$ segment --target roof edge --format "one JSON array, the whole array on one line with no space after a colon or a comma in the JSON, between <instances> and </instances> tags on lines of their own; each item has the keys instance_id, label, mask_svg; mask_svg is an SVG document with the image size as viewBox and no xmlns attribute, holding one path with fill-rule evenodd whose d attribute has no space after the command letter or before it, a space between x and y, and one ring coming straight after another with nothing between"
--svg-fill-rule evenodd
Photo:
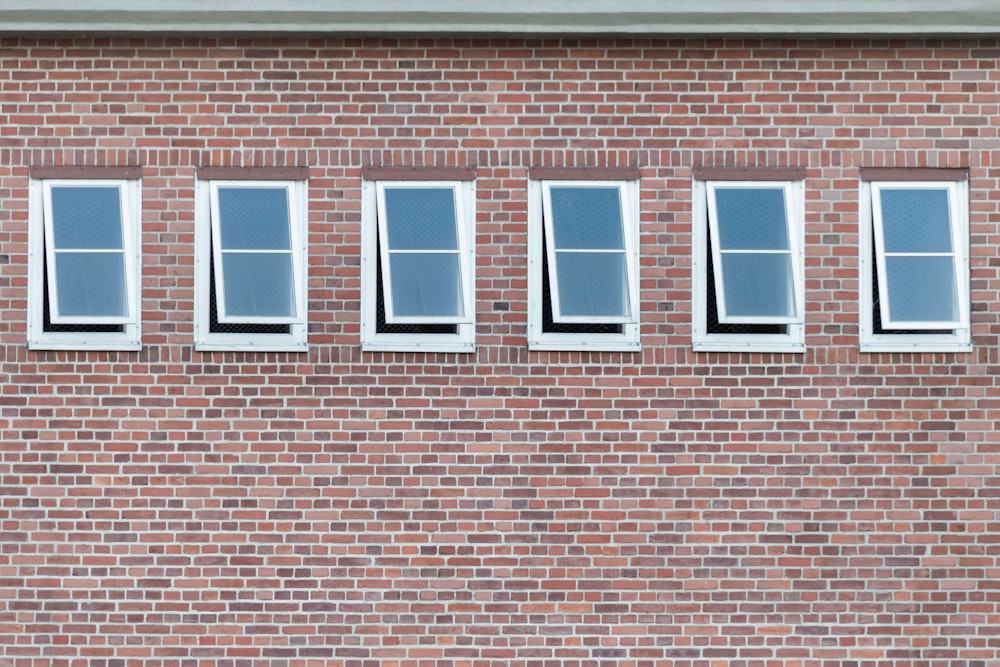
<instances>
[{"instance_id":1,"label":"roof edge","mask_svg":"<svg viewBox=\"0 0 1000 667\"><path fill-rule=\"evenodd\" d=\"M508 0L502 4L475 0L381 0L376 6L360 8L356 0L281 0L218 0L210 4L199 0L93 0L82 10L77 0L7 0L0 9L0 32L7 34L79 33L130 34L160 33L183 34L303 34L396 35L433 34L550 35L572 34L721 35L977 35L1000 34L1000 4L992 0L801 0L756 0L750 5L744 0L619 0L612 11L607 0Z\"/></svg>"}]
</instances>

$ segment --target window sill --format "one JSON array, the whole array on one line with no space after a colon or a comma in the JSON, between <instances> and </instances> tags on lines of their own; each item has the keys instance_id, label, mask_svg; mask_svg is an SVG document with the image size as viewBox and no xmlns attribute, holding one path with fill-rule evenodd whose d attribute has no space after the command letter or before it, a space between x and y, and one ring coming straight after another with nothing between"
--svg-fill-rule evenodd
<instances>
[{"instance_id":1,"label":"window sill","mask_svg":"<svg viewBox=\"0 0 1000 667\"><path fill-rule=\"evenodd\" d=\"M363 342L360 349L364 352L410 352L433 353L474 353L476 348L474 343L428 343L376 342Z\"/></svg>"},{"instance_id":2,"label":"window sill","mask_svg":"<svg viewBox=\"0 0 1000 667\"><path fill-rule=\"evenodd\" d=\"M894 344L893 343L864 343L859 346L859 351L863 353L912 353L916 354L925 353L971 353L973 348L971 343L929 343L925 344L903 343Z\"/></svg>"},{"instance_id":3,"label":"window sill","mask_svg":"<svg viewBox=\"0 0 1000 667\"><path fill-rule=\"evenodd\" d=\"M806 347L804 343L780 342L771 343L751 342L742 343L729 341L723 342L702 341L694 342L692 347L695 352L731 352L735 353L750 352L785 353L801 354L806 352Z\"/></svg>"},{"instance_id":4,"label":"window sill","mask_svg":"<svg viewBox=\"0 0 1000 667\"><path fill-rule=\"evenodd\" d=\"M625 341L619 340L613 341L589 340L585 341L560 339L548 340L543 338L539 340L532 340L528 342L528 349L532 351L583 351L606 352L641 352L642 347L640 341Z\"/></svg>"},{"instance_id":5,"label":"window sill","mask_svg":"<svg viewBox=\"0 0 1000 667\"><path fill-rule=\"evenodd\" d=\"M290 352L305 353L309 350L308 345L304 343L288 344L268 344L264 343L242 344L212 343L196 343L194 349L199 352L226 351L259 352Z\"/></svg>"},{"instance_id":6,"label":"window sill","mask_svg":"<svg viewBox=\"0 0 1000 667\"><path fill-rule=\"evenodd\" d=\"M218 351L269 352L295 352L306 353L309 348L304 325L295 325L291 328L302 330L291 333L270 334L220 333L204 334L195 338L194 349L199 352Z\"/></svg>"},{"instance_id":7,"label":"window sill","mask_svg":"<svg viewBox=\"0 0 1000 667\"><path fill-rule=\"evenodd\" d=\"M40 340L29 340L26 347L32 351L49 351L53 350L64 351L140 351L142 347L141 341L94 341L38 339Z\"/></svg>"}]
</instances>

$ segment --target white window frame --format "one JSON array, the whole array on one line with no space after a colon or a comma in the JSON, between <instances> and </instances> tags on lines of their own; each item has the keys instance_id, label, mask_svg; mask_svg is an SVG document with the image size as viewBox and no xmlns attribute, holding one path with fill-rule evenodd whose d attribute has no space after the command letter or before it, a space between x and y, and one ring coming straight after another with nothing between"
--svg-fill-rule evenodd
<instances>
[{"instance_id":1,"label":"white window frame","mask_svg":"<svg viewBox=\"0 0 1000 667\"><path fill-rule=\"evenodd\" d=\"M473 319L474 304L470 287L472 271L471 266L470 241L466 227L459 219L464 208L461 182L429 181L414 182L396 181L377 181L377 220L379 237L386 240L379 249L382 272L384 313L386 324L470 324ZM460 268L461 294L461 313L453 316L405 316L395 314L392 280L391 259L394 254L418 253L453 254L457 256ZM451 191L455 205L455 229L458 247L454 250L434 250L430 249L410 250L391 250L389 246L388 220L385 193L386 189L445 189Z\"/></svg>"},{"instance_id":2,"label":"white window frame","mask_svg":"<svg viewBox=\"0 0 1000 667\"><path fill-rule=\"evenodd\" d=\"M303 180L270 180L248 178L244 179L198 179L195 185L195 349L201 351L224 350L251 351L255 350L301 352L308 351L307 330L308 326L307 275L307 182ZM217 318L220 324L286 324L290 330L286 333L239 333L211 331L210 322L211 268L214 254L215 282L217 302L224 302L224 283L221 264L221 250L212 242L219 237L218 202L217 192L221 188L285 188L288 194L290 235L295 299L295 315L291 317L268 317L226 316L222 310L217 310Z\"/></svg>"},{"instance_id":3,"label":"white window frame","mask_svg":"<svg viewBox=\"0 0 1000 667\"><path fill-rule=\"evenodd\" d=\"M692 316L692 344L695 351L741 352L748 351L801 353L805 351L804 328L805 301L804 288L804 180L707 180L695 179L692 184ZM718 229L715 220L715 203L712 198L716 187L783 188L785 195L786 216L793 271L796 313L793 318L755 317L725 318L730 322L753 324L784 324L786 333L717 333L708 331L708 307L709 281L714 281L720 324L724 322L720 252L717 243L712 244L713 276L708 273L708 256L710 236L718 239Z\"/></svg>"},{"instance_id":4,"label":"white window frame","mask_svg":"<svg viewBox=\"0 0 1000 667\"><path fill-rule=\"evenodd\" d=\"M528 346L530 350L580 350L633 352L641 350L640 332L639 263L639 180L528 179L528 291L529 295ZM617 189L620 195L628 288L629 315L623 317L591 316L564 316L558 310L558 286L555 265L555 249L552 243L544 244L545 238L552 238L551 205L550 190L552 186L585 187L612 187ZM543 331L543 262L547 263L550 282L550 296L553 312L553 321L569 323L619 323L623 330L619 333L570 333ZM543 244L546 250L545 257L542 252Z\"/></svg>"},{"instance_id":5,"label":"white window frame","mask_svg":"<svg viewBox=\"0 0 1000 667\"><path fill-rule=\"evenodd\" d=\"M859 327L860 349L865 352L919 351L934 352L967 352L972 350L971 337L968 188L968 180L926 180L886 181L861 180L859 201L860 251ZM891 324L905 330L899 333L887 331L883 324L883 333L874 333L872 287L878 273L882 321L887 319L886 273L885 258L881 224L881 203L877 193L883 189L944 189L948 192L951 233L960 317L957 321L948 323L896 322ZM876 255L876 267L872 265L873 247ZM905 331L924 330L929 333L910 333Z\"/></svg>"},{"instance_id":6,"label":"white window frame","mask_svg":"<svg viewBox=\"0 0 1000 667\"><path fill-rule=\"evenodd\" d=\"M60 178L29 178L29 249L28 302L28 348L38 350L69 350L84 349L107 350L141 350L141 260L140 256L141 198L141 183L139 179L90 177ZM52 246L51 189L60 186L83 187L112 187L118 189L121 214L127 312L126 316L59 316L56 310L56 272ZM117 325L123 327L121 332L93 331L46 331L43 324L47 307L52 324L87 326ZM49 290L49 305L43 302L47 282Z\"/></svg>"},{"instance_id":7,"label":"white window frame","mask_svg":"<svg viewBox=\"0 0 1000 667\"><path fill-rule=\"evenodd\" d=\"M792 232L793 221L791 216L793 195L791 182L768 183L745 181L708 181L706 185L709 216L709 228L713 258L713 268L718 317L720 323L753 324L792 324L800 322L803 309L803 292L800 236ZM789 316L737 316L728 314L725 290L722 258L724 254L787 254L791 259L792 276L791 291L795 312ZM782 189L785 206L786 235L789 250L722 250L721 245L716 194L719 189Z\"/></svg>"},{"instance_id":8,"label":"white window frame","mask_svg":"<svg viewBox=\"0 0 1000 667\"><path fill-rule=\"evenodd\" d=\"M438 352L456 352L463 353L475 351L475 237L474 233L476 194L475 180L417 180L371 179L362 182L362 244L361 253L362 271L361 294L362 307L361 332L361 346L363 351ZM448 188L455 196L456 230L459 246L458 253L461 272L463 313L459 316L399 316L391 314L392 300L389 272L389 253L387 243L379 244L379 237L387 239L384 192L386 188ZM456 333L378 333L378 297L377 293L378 273L380 264L382 268L384 315L387 324L454 324Z\"/></svg>"}]
</instances>

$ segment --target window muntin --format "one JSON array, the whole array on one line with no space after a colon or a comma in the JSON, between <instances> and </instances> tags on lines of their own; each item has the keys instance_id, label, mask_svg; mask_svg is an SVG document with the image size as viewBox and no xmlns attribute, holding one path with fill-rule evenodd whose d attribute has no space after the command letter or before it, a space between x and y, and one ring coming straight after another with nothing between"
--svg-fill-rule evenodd
<instances>
[{"instance_id":1,"label":"window muntin","mask_svg":"<svg viewBox=\"0 0 1000 667\"><path fill-rule=\"evenodd\" d=\"M969 314L965 290L959 287L964 258L960 254L965 245L961 236L957 203L957 187L956 183L887 182L871 184L873 233L881 326L883 330L951 330L968 326Z\"/></svg>"},{"instance_id":2,"label":"window muntin","mask_svg":"<svg viewBox=\"0 0 1000 667\"><path fill-rule=\"evenodd\" d=\"M718 321L723 324L776 324L800 322L803 309L802 281L800 275L798 236L792 230L791 183L734 182L707 182L709 228Z\"/></svg>"},{"instance_id":3,"label":"window muntin","mask_svg":"<svg viewBox=\"0 0 1000 667\"><path fill-rule=\"evenodd\" d=\"M199 350L262 350L300 352L308 349L307 317L307 169L292 170L204 168L195 186L195 347ZM295 180L282 178L288 171L302 177Z\"/></svg>"},{"instance_id":4,"label":"window muntin","mask_svg":"<svg viewBox=\"0 0 1000 667\"><path fill-rule=\"evenodd\" d=\"M134 311L135 294L134 259L129 251L133 244L133 222L130 218L125 181L45 181L43 189L43 212L48 320L55 325L114 325L134 322L137 315Z\"/></svg>"},{"instance_id":5,"label":"window muntin","mask_svg":"<svg viewBox=\"0 0 1000 667\"><path fill-rule=\"evenodd\" d=\"M630 323L638 311L638 300L631 227L624 185L620 183L573 181L543 182L543 215L547 269L553 323Z\"/></svg>"},{"instance_id":6,"label":"window muntin","mask_svg":"<svg viewBox=\"0 0 1000 667\"><path fill-rule=\"evenodd\" d=\"M28 281L27 344L31 350L141 350L140 267L141 169L132 167L31 168L29 176Z\"/></svg>"},{"instance_id":7,"label":"window muntin","mask_svg":"<svg viewBox=\"0 0 1000 667\"><path fill-rule=\"evenodd\" d=\"M211 186L211 212L212 246L217 318L220 323L269 324L300 322L304 304L303 268L295 249L299 246L296 203L289 183L257 182L213 182Z\"/></svg>"},{"instance_id":8,"label":"window muntin","mask_svg":"<svg viewBox=\"0 0 1000 667\"><path fill-rule=\"evenodd\" d=\"M361 344L364 351L471 352L475 350L475 254L474 233L476 194L473 170L440 168L417 169L389 167L368 170L362 185L361 292ZM422 261L430 265L432 275L419 275L420 285L413 285L412 267ZM423 205L423 211L406 210L412 201Z\"/></svg>"},{"instance_id":9,"label":"window muntin","mask_svg":"<svg viewBox=\"0 0 1000 667\"><path fill-rule=\"evenodd\" d=\"M389 324L471 324L473 312L471 262L465 225L461 224L460 216L464 208L462 188L456 183L434 182L379 182L376 189L379 256L385 322Z\"/></svg>"},{"instance_id":10,"label":"window muntin","mask_svg":"<svg viewBox=\"0 0 1000 667\"><path fill-rule=\"evenodd\" d=\"M799 353L805 350L804 322L803 239L804 182L796 169L712 169L697 170L695 176L705 174L705 178L695 178L692 184L692 343L694 350L719 352L758 351ZM745 187L761 189L778 189L783 192L784 206L783 215L772 216L778 220L769 227L770 233L763 238L773 247L779 245L774 239L774 231L786 228L792 266L793 285L797 317L791 321L774 321L770 318L748 322L721 322L719 305L723 298L716 293L728 286L717 278L720 274L716 266L723 254L716 252L712 238L710 204L714 198L709 192L709 185L720 187ZM782 284L782 303L789 301L786 286ZM757 245L768 246L767 242L757 241ZM754 245L743 240L742 245ZM728 237L725 242L736 243ZM786 274L778 274L783 281ZM733 319L731 311L728 319ZM747 319L737 316L737 320Z\"/></svg>"},{"instance_id":11,"label":"window muntin","mask_svg":"<svg viewBox=\"0 0 1000 667\"><path fill-rule=\"evenodd\" d=\"M641 349L638 268L639 228L638 170L628 169L588 169L536 168L528 182L528 347L533 350L635 351Z\"/></svg>"}]
</instances>

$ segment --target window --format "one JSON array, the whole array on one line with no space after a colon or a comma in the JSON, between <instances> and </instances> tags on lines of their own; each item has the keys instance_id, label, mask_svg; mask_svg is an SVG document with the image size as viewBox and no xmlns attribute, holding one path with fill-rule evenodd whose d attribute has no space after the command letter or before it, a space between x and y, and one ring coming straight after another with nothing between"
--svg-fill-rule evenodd
<instances>
[{"instance_id":1,"label":"window","mask_svg":"<svg viewBox=\"0 0 1000 667\"><path fill-rule=\"evenodd\" d=\"M639 326L638 247L638 172L631 170L590 170L534 169L529 184L529 312L528 341L530 349L634 351L640 349ZM633 180L597 180L602 176L628 176Z\"/></svg>"},{"instance_id":2,"label":"window","mask_svg":"<svg viewBox=\"0 0 1000 667\"><path fill-rule=\"evenodd\" d=\"M430 169L426 171L390 169L366 171L363 196L363 222L362 345L364 350L466 352L474 350L474 244L473 229L475 194L472 171Z\"/></svg>"},{"instance_id":3,"label":"window","mask_svg":"<svg viewBox=\"0 0 1000 667\"><path fill-rule=\"evenodd\" d=\"M693 316L693 346L698 351L732 351L755 350L781 352L804 351L803 206L804 189L802 180L785 180L800 174L793 170L713 170L698 174L704 179L695 181L693 191Z\"/></svg>"},{"instance_id":4,"label":"window","mask_svg":"<svg viewBox=\"0 0 1000 667\"><path fill-rule=\"evenodd\" d=\"M307 349L306 328L306 192L305 173L294 172L301 180L270 180L288 171L244 170L200 170L196 193L198 214L196 238L196 347L201 350L222 349L301 351Z\"/></svg>"},{"instance_id":5,"label":"window","mask_svg":"<svg viewBox=\"0 0 1000 667\"><path fill-rule=\"evenodd\" d=\"M43 168L32 170L29 188L30 246L28 342L31 349L109 349L134 350L140 347L139 241L140 191L138 168Z\"/></svg>"},{"instance_id":6,"label":"window","mask_svg":"<svg viewBox=\"0 0 1000 667\"><path fill-rule=\"evenodd\" d=\"M969 291L967 188L964 170L869 170L862 171L864 177L887 180L863 180L861 202L861 269L862 276L860 314L861 347L865 352L913 349L936 351L966 351L971 348ZM916 180L950 175L951 180ZM888 180L895 176L906 180Z\"/></svg>"}]
</instances>

